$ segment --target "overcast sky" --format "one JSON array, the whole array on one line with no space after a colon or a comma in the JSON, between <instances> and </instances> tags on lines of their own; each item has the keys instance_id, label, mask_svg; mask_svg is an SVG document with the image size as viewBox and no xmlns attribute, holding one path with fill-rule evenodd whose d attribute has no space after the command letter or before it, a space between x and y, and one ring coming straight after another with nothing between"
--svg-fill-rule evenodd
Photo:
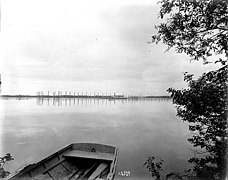
<instances>
[{"instance_id":1,"label":"overcast sky","mask_svg":"<svg viewBox=\"0 0 228 180\"><path fill-rule=\"evenodd\" d=\"M183 80L183 72L187 71L198 75L203 72L212 68L210 65L205 66L200 62L189 62L189 58L185 55L177 54L172 50L168 52L164 53L166 47L161 44L157 45L155 44L149 45L150 38L156 31L153 27L161 21L157 17L160 8L155 1L149 0L46 0L2 0L1 7L1 33L0 37L1 47L1 56L0 73L2 76L2 94L35 94L39 91L43 91L44 93L56 91L99 93L143 94L166 95L166 90L170 87L181 88L186 86Z\"/></svg>"}]
</instances>

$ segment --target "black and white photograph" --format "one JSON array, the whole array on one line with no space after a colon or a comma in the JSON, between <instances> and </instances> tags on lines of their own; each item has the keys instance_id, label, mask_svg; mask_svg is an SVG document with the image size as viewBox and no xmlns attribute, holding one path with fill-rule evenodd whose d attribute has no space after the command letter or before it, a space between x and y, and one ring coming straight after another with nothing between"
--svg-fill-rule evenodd
<instances>
[{"instance_id":1,"label":"black and white photograph","mask_svg":"<svg viewBox=\"0 0 228 180\"><path fill-rule=\"evenodd\" d=\"M228 0L1 0L0 5L0 163L0 179L5 180L195 180L228 180L227 170L227 139L228 47Z\"/></svg>"}]
</instances>

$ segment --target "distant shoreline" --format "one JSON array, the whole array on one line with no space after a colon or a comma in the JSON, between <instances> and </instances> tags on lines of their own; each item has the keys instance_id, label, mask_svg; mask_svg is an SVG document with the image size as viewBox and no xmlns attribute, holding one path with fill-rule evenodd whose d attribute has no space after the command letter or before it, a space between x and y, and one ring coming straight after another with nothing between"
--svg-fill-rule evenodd
<instances>
[{"instance_id":1,"label":"distant shoreline","mask_svg":"<svg viewBox=\"0 0 228 180\"><path fill-rule=\"evenodd\" d=\"M114 96L110 95L105 96L99 95L55 95L57 96L49 95L0 95L1 98L90 98L107 99L143 99L160 98L171 98L171 96Z\"/></svg>"}]
</instances>

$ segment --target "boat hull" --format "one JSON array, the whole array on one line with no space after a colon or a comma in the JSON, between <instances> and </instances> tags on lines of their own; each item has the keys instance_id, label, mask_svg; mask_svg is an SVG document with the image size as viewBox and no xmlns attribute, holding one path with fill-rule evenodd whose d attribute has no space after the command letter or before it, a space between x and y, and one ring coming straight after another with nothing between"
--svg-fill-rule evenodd
<instances>
[{"instance_id":1,"label":"boat hull","mask_svg":"<svg viewBox=\"0 0 228 180\"><path fill-rule=\"evenodd\" d=\"M47 179L56 180L75 180L86 179L91 180L100 179L113 180L115 175L116 168L117 162L117 148L115 147L101 144L89 143L75 143L67 146L59 151L40 161L36 163L27 166L14 176L9 179L14 180L18 179L22 180L26 179L41 180L49 180Z\"/></svg>"}]
</instances>

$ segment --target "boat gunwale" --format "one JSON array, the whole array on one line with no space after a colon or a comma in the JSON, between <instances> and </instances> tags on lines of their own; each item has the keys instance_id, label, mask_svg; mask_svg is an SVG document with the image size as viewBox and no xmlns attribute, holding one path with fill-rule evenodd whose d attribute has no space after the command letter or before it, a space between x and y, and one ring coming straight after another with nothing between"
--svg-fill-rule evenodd
<instances>
[{"instance_id":1,"label":"boat gunwale","mask_svg":"<svg viewBox=\"0 0 228 180\"><path fill-rule=\"evenodd\" d=\"M108 175L107 179L114 179L115 174L116 170L117 163L118 159L118 149L116 146L115 149L114 158L111 164L110 171Z\"/></svg>"}]
</instances>

